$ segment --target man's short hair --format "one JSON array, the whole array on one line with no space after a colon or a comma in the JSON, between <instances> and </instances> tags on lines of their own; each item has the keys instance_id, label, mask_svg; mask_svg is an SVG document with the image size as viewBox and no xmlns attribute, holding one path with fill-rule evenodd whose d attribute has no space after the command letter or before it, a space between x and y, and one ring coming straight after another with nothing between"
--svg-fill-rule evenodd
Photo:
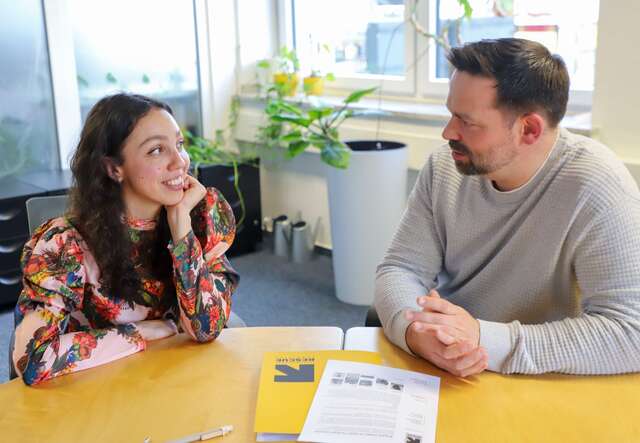
<instances>
[{"instance_id":1,"label":"man's short hair","mask_svg":"<svg viewBox=\"0 0 640 443\"><path fill-rule=\"evenodd\" d=\"M447 56L448 60L456 70L494 79L497 84L497 107L519 114L530 112L540 112L546 117L551 127L556 127L565 115L569 93L569 75L564 62L560 56L551 54L547 48L539 43L523 39L510 38L488 39L470 43L451 49Z\"/></svg>"}]
</instances>

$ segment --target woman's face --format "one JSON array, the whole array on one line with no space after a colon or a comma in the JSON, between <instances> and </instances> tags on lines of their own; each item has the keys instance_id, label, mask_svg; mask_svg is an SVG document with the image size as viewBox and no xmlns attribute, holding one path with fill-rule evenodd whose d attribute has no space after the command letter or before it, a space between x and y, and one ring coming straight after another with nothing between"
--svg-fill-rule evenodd
<instances>
[{"instance_id":1,"label":"woman's face","mask_svg":"<svg viewBox=\"0 0 640 443\"><path fill-rule=\"evenodd\" d=\"M122 165L114 167L116 178L121 182L123 199L129 217L148 219L156 217L162 206L171 206L180 202L184 194L183 189L190 162L188 155L183 147L183 138L180 130L173 117L164 109L154 108L139 120L123 146L122 156L124 160Z\"/></svg>"}]
</instances>

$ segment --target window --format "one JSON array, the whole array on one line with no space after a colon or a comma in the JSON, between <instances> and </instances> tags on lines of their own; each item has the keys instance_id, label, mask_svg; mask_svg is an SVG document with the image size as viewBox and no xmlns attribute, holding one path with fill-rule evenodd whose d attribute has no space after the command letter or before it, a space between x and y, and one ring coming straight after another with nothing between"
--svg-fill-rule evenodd
<instances>
[{"instance_id":1,"label":"window","mask_svg":"<svg viewBox=\"0 0 640 443\"><path fill-rule=\"evenodd\" d=\"M419 25L433 33L440 33L447 27L449 43L453 46L466 42L482 39L514 36L538 41L546 45L552 52L560 54L566 62L571 78L572 90L571 103L581 105L589 105L593 88L599 0L469 0L473 10L471 19L457 20L464 12L457 0L373 0L341 1L281 0L279 6L285 11L283 25L287 30L280 34L285 37L283 43L296 48L304 74L314 68L332 72L338 77L334 87L348 89L367 86L381 86L386 93L408 93L418 98L446 95L449 69L443 48L415 33L409 19L414 11Z\"/></svg>"},{"instance_id":2,"label":"window","mask_svg":"<svg viewBox=\"0 0 640 443\"><path fill-rule=\"evenodd\" d=\"M473 12L471 20L464 20L457 26L454 20L461 15L457 1L440 0L436 2L438 32L450 24L449 41L452 46L458 46L456 35L460 36L463 42L478 40L484 38L517 37L537 41L545 45L551 52L560 54L567 65L574 90L593 91L599 0L567 0L563 1L551 0L470 0ZM443 49L438 47L437 62L432 77L445 80L448 76L448 69Z\"/></svg>"},{"instance_id":3,"label":"window","mask_svg":"<svg viewBox=\"0 0 640 443\"><path fill-rule=\"evenodd\" d=\"M180 125L197 134L202 134L201 127L198 63L193 2L158 2L154 0L69 0L69 10L71 16L73 39L81 112L83 122L94 103L105 95L119 91L127 91L150 96L166 102L171 106Z\"/></svg>"},{"instance_id":4,"label":"window","mask_svg":"<svg viewBox=\"0 0 640 443\"><path fill-rule=\"evenodd\" d=\"M328 0L324 1L292 0L281 3L291 17L291 31L287 46L294 47L301 61L301 70L303 75L308 75L311 71L331 72L338 78L337 85L348 88L368 85L375 86L384 78L385 88L394 92L414 92L412 69L408 68L413 50L413 37L409 34L410 26L406 24L406 10L403 0Z\"/></svg>"},{"instance_id":5,"label":"window","mask_svg":"<svg viewBox=\"0 0 640 443\"><path fill-rule=\"evenodd\" d=\"M42 6L40 0L26 0L18 2L0 2L0 54L2 54L2 68L0 72L0 152L0 177L40 170L56 169L59 165L58 148L53 103L53 96Z\"/></svg>"}]
</instances>

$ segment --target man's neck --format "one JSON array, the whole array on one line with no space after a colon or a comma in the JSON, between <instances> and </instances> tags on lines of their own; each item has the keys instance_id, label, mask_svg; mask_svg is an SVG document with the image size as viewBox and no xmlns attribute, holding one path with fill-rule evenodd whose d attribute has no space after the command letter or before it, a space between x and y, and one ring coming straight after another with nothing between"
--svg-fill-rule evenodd
<instances>
[{"instance_id":1,"label":"man's neck","mask_svg":"<svg viewBox=\"0 0 640 443\"><path fill-rule=\"evenodd\" d=\"M487 176L492 182L495 188L501 191L506 192L514 190L524 185L531 180L543 165L549 156L558 138L559 132L559 128L546 131L536 144L529 146L508 165L493 173Z\"/></svg>"}]
</instances>

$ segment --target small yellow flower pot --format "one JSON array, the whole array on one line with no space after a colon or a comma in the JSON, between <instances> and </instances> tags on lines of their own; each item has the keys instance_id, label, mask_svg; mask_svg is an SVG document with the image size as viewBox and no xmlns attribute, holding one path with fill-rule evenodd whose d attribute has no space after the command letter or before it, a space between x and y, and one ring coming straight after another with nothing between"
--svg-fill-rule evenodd
<instances>
[{"instance_id":1,"label":"small yellow flower pot","mask_svg":"<svg viewBox=\"0 0 640 443\"><path fill-rule=\"evenodd\" d=\"M311 76L309 77L305 77L303 81L303 87L305 94L309 95L318 96L322 95L324 91L324 82L322 77L315 77Z\"/></svg>"},{"instance_id":2,"label":"small yellow flower pot","mask_svg":"<svg viewBox=\"0 0 640 443\"><path fill-rule=\"evenodd\" d=\"M275 84L282 88L283 94L289 96L293 96L296 94L297 88L299 82L299 78L297 74L289 74L280 72L274 74L273 78Z\"/></svg>"}]
</instances>

